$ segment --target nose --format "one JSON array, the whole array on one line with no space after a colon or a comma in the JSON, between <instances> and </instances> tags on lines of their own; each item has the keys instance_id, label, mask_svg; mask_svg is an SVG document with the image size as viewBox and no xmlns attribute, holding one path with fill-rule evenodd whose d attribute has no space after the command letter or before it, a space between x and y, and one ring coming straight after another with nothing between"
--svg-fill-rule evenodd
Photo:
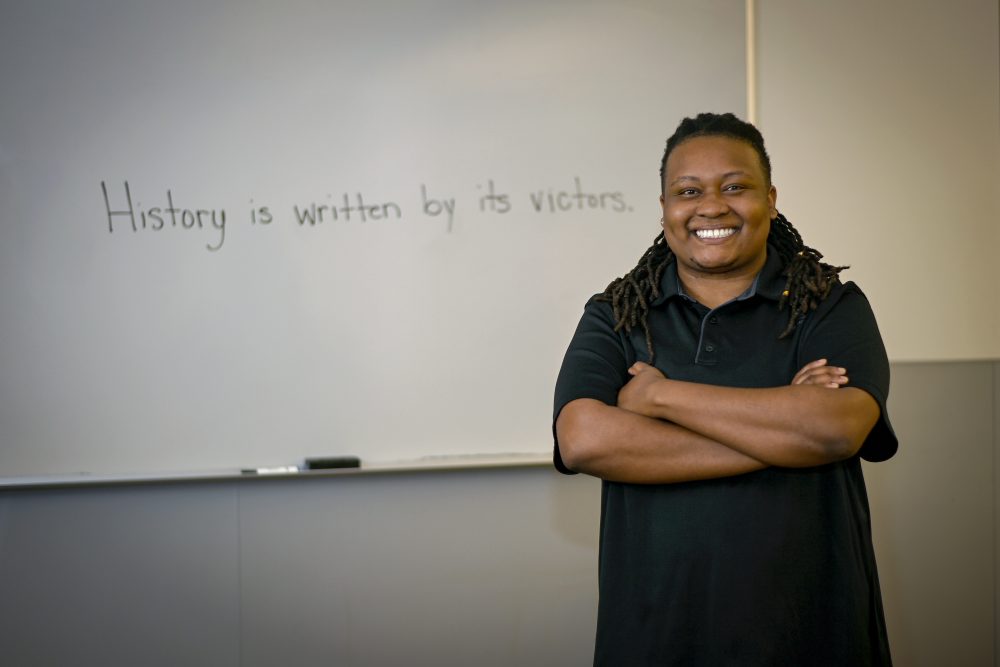
<instances>
[{"instance_id":1,"label":"nose","mask_svg":"<svg viewBox=\"0 0 1000 667\"><path fill-rule=\"evenodd\" d=\"M721 192L706 190L698 200L698 206L696 210L697 215L707 218L716 218L726 214L730 210L729 206Z\"/></svg>"}]
</instances>

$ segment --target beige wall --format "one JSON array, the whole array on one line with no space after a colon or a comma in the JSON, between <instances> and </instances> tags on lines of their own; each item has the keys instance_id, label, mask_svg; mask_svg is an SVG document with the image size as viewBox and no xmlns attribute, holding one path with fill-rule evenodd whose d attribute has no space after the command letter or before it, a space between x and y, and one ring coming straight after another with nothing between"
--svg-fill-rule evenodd
<instances>
[{"instance_id":1,"label":"beige wall","mask_svg":"<svg viewBox=\"0 0 1000 667\"><path fill-rule=\"evenodd\" d=\"M998 7L996 0L960 0L953 2L918 0L803 2L796 0L757 0L758 119L774 159L780 209L798 226L808 244L824 252L831 262L854 266L844 275L859 283L872 300L892 361L1000 358L1000 286L996 257L1000 244L1000 74L998 63Z\"/></svg>"}]
</instances>

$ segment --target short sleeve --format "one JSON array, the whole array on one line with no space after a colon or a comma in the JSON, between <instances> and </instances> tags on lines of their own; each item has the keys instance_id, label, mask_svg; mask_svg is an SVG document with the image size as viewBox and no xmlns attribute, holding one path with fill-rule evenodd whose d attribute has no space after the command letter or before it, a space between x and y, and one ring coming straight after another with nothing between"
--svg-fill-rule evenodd
<instances>
[{"instance_id":1,"label":"short sleeve","mask_svg":"<svg viewBox=\"0 0 1000 667\"><path fill-rule=\"evenodd\" d=\"M614 330L614 319L610 304L592 299L587 304L563 360L556 384L553 416L554 464L558 471L568 474L574 474L562 462L554 426L563 407L574 400L582 398L596 399L608 405L616 405L618 392L627 382L629 378L627 370L632 363L633 355L623 336Z\"/></svg>"},{"instance_id":2,"label":"short sleeve","mask_svg":"<svg viewBox=\"0 0 1000 667\"><path fill-rule=\"evenodd\" d=\"M848 386L859 388L870 394L876 401L880 410L880 418L868 435L860 450L861 457L869 461L883 461L892 457L898 449L898 441L890 422L887 410L890 370L885 348L869 303L862 291L854 283L850 282L836 288L834 292L806 322L799 349L798 367L816 359L825 358L830 365L847 368Z\"/></svg>"}]
</instances>

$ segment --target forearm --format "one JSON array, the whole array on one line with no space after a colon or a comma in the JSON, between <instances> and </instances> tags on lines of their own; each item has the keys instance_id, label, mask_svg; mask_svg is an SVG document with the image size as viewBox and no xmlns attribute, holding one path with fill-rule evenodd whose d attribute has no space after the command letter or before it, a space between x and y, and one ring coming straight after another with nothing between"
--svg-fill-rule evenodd
<instances>
[{"instance_id":1,"label":"forearm","mask_svg":"<svg viewBox=\"0 0 1000 667\"><path fill-rule=\"evenodd\" d=\"M675 424L631 412L591 399L577 399L564 407L556 423L556 434L563 461L570 469L612 481L638 483L671 483L732 476L762 469L767 465L754 458Z\"/></svg>"},{"instance_id":2,"label":"forearm","mask_svg":"<svg viewBox=\"0 0 1000 667\"><path fill-rule=\"evenodd\" d=\"M802 385L749 389L716 386L664 379L651 388L650 409L639 411L648 416L668 420L751 457L771 465L797 467L820 465L850 457L858 450L877 419L879 412L874 399L862 390L848 387L832 390L823 387Z\"/></svg>"}]
</instances>

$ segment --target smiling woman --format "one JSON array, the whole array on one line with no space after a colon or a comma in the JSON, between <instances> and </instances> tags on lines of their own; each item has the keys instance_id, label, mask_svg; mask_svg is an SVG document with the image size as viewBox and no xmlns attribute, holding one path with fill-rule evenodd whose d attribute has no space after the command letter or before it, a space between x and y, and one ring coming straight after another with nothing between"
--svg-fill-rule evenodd
<instances>
[{"instance_id":1,"label":"smiling woman","mask_svg":"<svg viewBox=\"0 0 1000 667\"><path fill-rule=\"evenodd\" d=\"M759 131L730 114L705 114L683 121L668 142L661 166L662 231L634 269L589 302L564 359L555 391L555 466L564 473L583 472L603 479L599 607L595 665L890 665L860 459L887 460L898 447L886 413L888 362L869 304L857 285L838 282L839 268L824 263L777 210L768 157Z\"/></svg>"},{"instance_id":2,"label":"smiling woman","mask_svg":"<svg viewBox=\"0 0 1000 667\"><path fill-rule=\"evenodd\" d=\"M667 160L667 180L661 200L664 235L676 258L679 277L690 295L710 307L718 306L743 292L764 265L770 220L776 216L776 189L770 184L754 149L746 142L723 136L704 136L690 139L677 147Z\"/></svg>"},{"instance_id":3,"label":"smiling woman","mask_svg":"<svg viewBox=\"0 0 1000 667\"><path fill-rule=\"evenodd\" d=\"M702 114L694 118L686 118L667 142L660 169L662 218L663 234L659 234L631 272L611 282L604 293L594 299L612 303L617 329L628 331L639 324L646 334L647 350L652 360L654 354L651 334L646 316L648 300L660 296L660 281L666 268L675 262L674 247L668 243L667 217L668 179L668 162L676 150L688 142L711 138L723 140L722 146L713 147L713 152L739 152L739 148L750 147L756 156L742 173L765 180L770 202L767 241L780 256L788 280L780 296L779 309L789 305L788 324L781 334L782 338L790 334L803 316L826 298L843 268L821 262L822 254L804 244L797 230L775 208L776 190L771 183L771 163L760 133L753 125L741 121L732 114ZM696 197L697 188L678 188L689 197ZM702 231L704 235L725 235L727 230L720 227L720 231ZM746 186L738 183L727 183L728 188L739 191ZM724 285L716 285L727 294L735 290ZM697 276L688 272L692 283L697 282ZM721 176L736 177L724 169ZM698 284L685 286L697 290ZM734 159L719 155L720 160ZM677 248L682 249L682 244L678 241ZM670 181L682 179L680 175ZM706 230L713 225L704 224Z\"/></svg>"}]
</instances>

